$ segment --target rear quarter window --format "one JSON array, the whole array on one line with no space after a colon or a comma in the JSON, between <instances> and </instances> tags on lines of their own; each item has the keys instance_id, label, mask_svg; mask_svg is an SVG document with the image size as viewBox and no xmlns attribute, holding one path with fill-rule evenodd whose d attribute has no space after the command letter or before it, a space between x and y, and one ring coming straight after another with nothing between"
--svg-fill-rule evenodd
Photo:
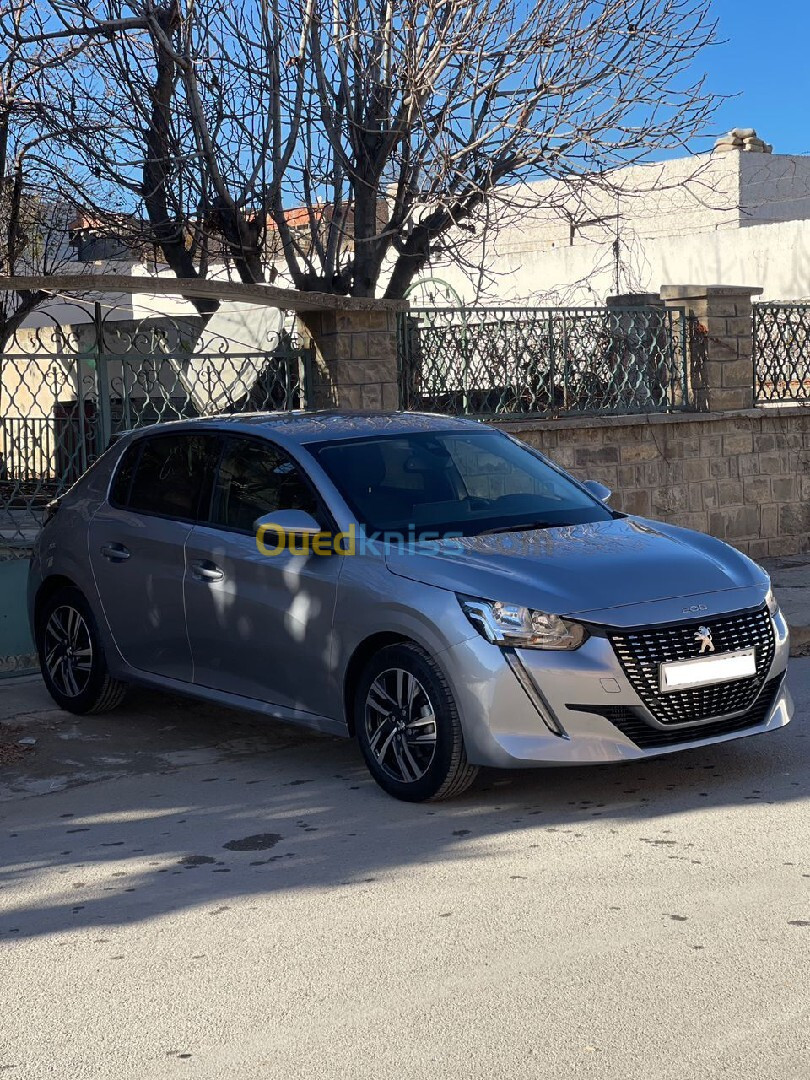
<instances>
[{"instance_id":1,"label":"rear quarter window","mask_svg":"<svg viewBox=\"0 0 810 1080\"><path fill-rule=\"evenodd\" d=\"M200 432L156 436L139 440L125 451L113 481L110 497L111 503L138 512L183 520L197 521L207 517L212 484L221 445L221 438L213 433Z\"/></svg>"},{"instance_id":2,"label":"rear quarter window","mask_svg":"<svg viewBox=\"0 0 810 1080\"><path fill-rule=\"evenodd\" d=\"M118 462L110 490L110 503L116 506L125 507L128 505L131 484L137 462L141 449L141 442L135 442L126 449Z\"/></svg>"}]
</instances>

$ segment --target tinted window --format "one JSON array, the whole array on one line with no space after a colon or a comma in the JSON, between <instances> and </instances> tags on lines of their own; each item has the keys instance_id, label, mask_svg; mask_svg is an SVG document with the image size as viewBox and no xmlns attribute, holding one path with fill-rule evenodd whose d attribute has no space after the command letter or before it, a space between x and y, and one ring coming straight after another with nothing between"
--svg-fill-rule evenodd
<instances>
[{"instance_id":1,"label":"tinted window","mask_svg":"<svg viewBox=\"0 0 810 1080\"><path fill-rule=\"evenodd\" d=\"M129 509L185 520L198 520L206 515L214 473L221 443L219 436L208 433L186 433L173 436L158 436L143 441L140 457L131 482L128 503Z\"/></svg>"},{"instance_id":2,"label":"tinted window","mask_svg":"<svg viewBox=\"0 0 810 1080\"><path fill-rule=\"evenodd\" d=\"M141 449L141 444L137 442L126 449L119 462L110 491L110 503L119 506L124 506L128 504L130 488L135 468Z\"/></svg>"},{"instance_id":3,"label":"tinted window","mask_svg":"<svg viewBox=\"0 0 810 1080\"><path fill-rule=\"evenodd\" d=\"M541 528L610 520L614 514L526 447L494 431L467 433L424 432L308 446L345 498L360 522L376 532L406 532L410 530L471 535L503 528Z\"/></svg>"},{"instance_id":4,"label":"tinted window","mask_svg":"<svg viewBox=\"0 0 810 1080\"><path fill-rule=\"evenodd\" d=\"M257 518L278 510L298 509L316 515L317 509L315 496L299 469L281 450L269 444L246 439L234 439L229 441L223 454L215 487L212 508L212 524L252 533Z\"/></svg>"}]
</instances>

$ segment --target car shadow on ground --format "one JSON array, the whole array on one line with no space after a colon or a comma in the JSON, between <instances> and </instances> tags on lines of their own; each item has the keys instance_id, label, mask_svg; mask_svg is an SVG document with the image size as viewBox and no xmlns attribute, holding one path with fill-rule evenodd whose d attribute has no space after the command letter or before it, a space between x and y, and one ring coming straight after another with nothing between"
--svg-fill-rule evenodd
<instances>
[{"instance_id":1,"label":"car shadow on ground","mask_svg":"<svg viewBox=\"0 0 810 1080\"><path fill-rule=\"evenodd\" d=\"M27 794L50 792L45 798L21 797L0 804L0 940L130 924L196 907L215 914L231 904L291 891L369 889L390 876L429 872L433 865L489 859L507 849L532 848L533 865L542 869L551 832L573 844L603 843L623 861L655 848L664 856L699 864L712 855L699 811L750 811L751 829L770 828L767 807L807 797L810 772L810 741L801 721L769 736L744 739L635 763L503 773L484 769L472 790L453 802L416 805L397 802L383 794L369 778L354 744L156 694L140 693L115 717L76 718L49 708L33 690L30 720L46 746L57 746ZM63 771L70 760L77 763L78 777Z\"/></svg>"}]
</instances>

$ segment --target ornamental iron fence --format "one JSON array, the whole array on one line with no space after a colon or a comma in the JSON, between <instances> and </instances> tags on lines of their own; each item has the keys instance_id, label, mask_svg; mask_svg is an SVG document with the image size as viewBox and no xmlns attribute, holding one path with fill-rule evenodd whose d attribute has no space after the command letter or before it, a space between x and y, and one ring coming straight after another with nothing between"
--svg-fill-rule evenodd
<instances>
[{"instance_id":1,"label":"ornamental iron fence","mask_svg":"<svg viewBox=\"0 0 810 1080\"><path fill-rule=\"evenodd\" d=\"M103 319L98 305L93 322L63 327L52 321L17 333L0 355L0 546L27 545L37 533L45 504L70 486L122 431L158 422L222 413L306 408L310 401L312 353L282 321L262 340L249 346L208 331L199 319L178 320L163 316L137 322L115 319L113 310Z\"/></svg>"},{"instance_id":2,"label":"ornamental iron fence","mask_svg":"<svg viewBox=\"0 0 810 1080\"><path fill-rule=\"evenodd\" d=\"M431 308L413 308L401 318L399 347L401 400L403 407L482 416L517 414L545 416L666 412L690 408L691 393L687 361L687 321L685 309L660 307L498 308L453 307Z\"/></svg>"},{"instance_id":3,"label":"ornamental iron fence","mask_svg":"<svg viewBox=\"0 0 810 1080\"><path fill-rule=\"evenodd\" d=\"M753 304L754 397L757 404L778 403L810 403L810 302L778 303L761 303Z\"/></svg>"}]
</instances>

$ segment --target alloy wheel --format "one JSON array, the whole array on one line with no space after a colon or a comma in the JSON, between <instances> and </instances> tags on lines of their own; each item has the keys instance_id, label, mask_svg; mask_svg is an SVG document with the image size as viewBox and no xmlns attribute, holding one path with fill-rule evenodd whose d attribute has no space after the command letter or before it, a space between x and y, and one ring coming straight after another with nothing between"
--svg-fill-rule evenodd
<instances>
[{"instance_id":1,"label":"alloy wheel","mask_svg":"<svg viewBox=\"0 0 810 1080\"><path fill-rule=\"evenodd\" d=\"M434 707L422 683L410 672L401 668L391 668L382 672L375 678L368 691L365 704L365 726L369 749L382 769L395 781L413 783L421 779L429 769L436 753L437 733Z\"/></svg>"},{"instance_id":2,"label":"alloy wheel","mask_svg":"<svg viewBox=\"0 0 810 1080\"><path fill-rule=\"evenodd\" d=\"M87 688L91 675L93 663L93 646L89 627L83 615L75 608L69 605L61 605L52 611L45 626L44 635L44 663L51 681L58 692L69 698L76 698Z\"/></svg>"}]
</instances>

